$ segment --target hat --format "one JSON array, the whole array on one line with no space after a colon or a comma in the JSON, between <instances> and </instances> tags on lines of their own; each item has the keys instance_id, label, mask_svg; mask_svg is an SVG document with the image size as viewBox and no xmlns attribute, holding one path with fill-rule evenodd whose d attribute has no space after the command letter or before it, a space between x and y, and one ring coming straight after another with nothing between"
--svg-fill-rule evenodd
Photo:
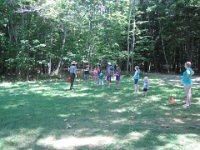
<instances>
[{"instance_id":1,"label":"hat","mask_svg":"<svg viewBox=\"0 0 200 150\"><path fill-rule=\"evenodd\" d=\"M139 66L135 66L135 69L139 69Z\"/></svg>"},{"instance_id":2,"label":"hat","mask_svg":"<svg viewBox=\"0 0 200 150\"><path fill-rule=\"evenodd\" d=\"M106 64L111 65L111 63L109 62Z\"/></svg>"},{"instance_id":3,"label":"hat","mask_svg":"<svg viewBox=\"0 0 200 150\"><path fill-rule=\"evenodd\" d=\"M77 64L77 62L73 61L72 60L71 64Z\"/></svg>"}]
</instances>

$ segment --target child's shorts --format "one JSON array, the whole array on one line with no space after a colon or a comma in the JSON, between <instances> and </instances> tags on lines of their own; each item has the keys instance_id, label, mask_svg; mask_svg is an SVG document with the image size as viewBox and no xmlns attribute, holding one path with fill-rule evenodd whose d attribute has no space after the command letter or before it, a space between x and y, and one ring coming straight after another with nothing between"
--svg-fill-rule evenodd
<instances>
[{"instance_id":1,"label":"child's shorts","mask_svg":"<svg viewBox=\"0 0 200 150\"><path fill-rule=\"evenodd\" d=\"M116 81L120 81L120 77L118 75L116 78Z\"/></svg>"},{"instance_id":2,"label":"child's shorts","mask_svg":"<svg viewBox=\"0 0 200 150\"><path fill-rule=\"evenodd\" d=\"M143 91L146 92L149 90L146 88L144 88Z\"/></svg>"},{"instance_id":3,"label":"child's shorts","mask_svg":"<svg viewBox=\"0 0 200 150\"><path fill-rule=\"evenodd\" d=\"M134 84L138 84L138 79L134 79Z\"/></svg>"},{"instance_id":4,"label":"child's shorts","mask_svg":"<svg viewBox=\"0 0 200 150\"><path fill-rule=\"evenodd\" d=\"M107 81L110 81L111 79L111 75L109 73L107 76Z\"/></svg>"}]
</instances>

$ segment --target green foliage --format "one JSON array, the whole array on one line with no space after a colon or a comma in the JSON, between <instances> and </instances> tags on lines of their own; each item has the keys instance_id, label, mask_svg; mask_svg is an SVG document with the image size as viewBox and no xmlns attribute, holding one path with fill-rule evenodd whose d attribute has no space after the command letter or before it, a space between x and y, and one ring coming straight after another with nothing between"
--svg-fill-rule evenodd
<instances>
[{"instance_id":1,"label":"green foliage","mask_svg":"<svg viewBox=\"0 0 200 150\"><path fill-rule=\"evenodd\" d=\"M138 64L142 67L152 64L155 70L162 71L162 66L168 64L172 70L176 70L176 66L182 64L187 60L193 60L196 68L200 68L199 46L200 24L200 4L198 0L187 1L183 0L173 1L174 0L162 1L153 0L145 1L136 1L136 3L128 3L133 1L123 0L118 1L114 0L97 0L93 1L89 0L85 1L79 0L75 1L69 0L60 0L56 1L40 0L36 1L32 0L23 0L19 1L0 1L0 58L1 73L6 74L10 73L17 74L27 74L27 72L36 73L39 69L43 74L47 73L48 65L51 60L51 71L57 70L61 61L61 67L66 66L73 60L80 62L87 60L92 64L104 62L109 60L117 63L121 63L122 68L125 68L125 62L129 56L134 64ZM127 38L129 43L130 52L127 52ZM129 10L133 10L130 15ZM130 25L128 19L130 16ZM130 31L127 30L129 25ZM135 27L132 26L135 22Z\"/></svg>"}]
</instances>

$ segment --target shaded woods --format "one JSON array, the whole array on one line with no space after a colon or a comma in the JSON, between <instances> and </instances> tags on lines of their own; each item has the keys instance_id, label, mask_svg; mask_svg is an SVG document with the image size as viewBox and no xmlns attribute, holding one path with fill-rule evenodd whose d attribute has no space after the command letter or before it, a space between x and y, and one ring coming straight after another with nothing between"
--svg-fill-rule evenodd
<instances>
[{"instance_id":1,"label":"shaded woods","mask_svg":"<svg viewBox=\"0 0 200 150\"><path fill-rule=\"evenodd\" d=\"M192 61L193 67L196 73L200 71L200 4L199 0L180 0L176 1L172 0L78 0L74 1L70 0L40 0L36 1L32 0L20 0L22 1L2 0L0 4L0 76L15 76L27 78L37 77L41 75L59 75L62 71L72 60L76 60L80 65L87 60L92 65L97 63L104 64L109 61L115 64L119 64L123 70L131 71L134 65L140 65L144 71L149 71L179 73L183 71L183 65L186 60Z\"/></svg>"}]
</instances>

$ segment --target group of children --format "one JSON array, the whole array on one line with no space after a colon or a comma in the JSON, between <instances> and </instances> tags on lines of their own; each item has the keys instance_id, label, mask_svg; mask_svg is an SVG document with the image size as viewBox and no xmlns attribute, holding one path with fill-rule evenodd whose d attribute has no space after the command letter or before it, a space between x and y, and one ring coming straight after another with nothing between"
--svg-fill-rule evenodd
<instances>
[{"instance_id":1,"label":"group of children","mask_svg":"<svg viewBox=\"0 0 200 150\"><path fill-rule=\"evenodd\" d=\"M191 104L192 92L192 77L194 73L194 72L191 68L191 62L186 62L185 65L185 69L186 69L182 76L182 82L184 86L184 90L186 95L186 99L184 105L185 108L189 107L192 103ZM106 71L106 79L107 87L110 88L110 84L113 73L116 77L116 89L120 89L120 81L121 71L119 66L116 66L116 71L114 68L111 64L112 63L108 63ZM101 86L101 88L103 88L104 82L104 74L102 70L101 71L97 65L93 71L94 78L96 82L97 85ZM74 80L77 75L77 69L76 64L78 64L74 61L73 61L68 69L68 70L70 73L71 83L70 90L73 88L73 84ZM136 94L139 90L139 88L138 84L140 71L139 66L135 66L135 70L134 74L132 78L134 82L134 90ZM144 78L143 84L143 88L144 96L147 96L147 92L149 88L149 83L148 78L146 75ZM89 75L89 66L83 71L87 72L84 74ZM84 76L84 79L88 79L88 76Z\"/></svg>"},{"instance_id":2,"label":"group of children","mask_svg":"<svg viewBox=\"0 0 200 150\"><path fill-rule=\"evenodd\" d=\"M108 63L107 69L106 70L106 74L105 78L106 78L107 87L110 88L111 79L113 75L116 77L116 89L118 89L119 91L120 87L121 71L119 66L116 65L116 70L114 70L114 67L110 64L112 63ZM96 82L97 85L101 86L101 88L103 88L104 82L104 73L102 72L103 71L98 69L98 66L96 66L93 72L94 78ZM135 93L137 93L139 92L139 88L138 84L140 71L139 66L135 66L135 70L134 74L132 78L134 82L134 89ZM149 83L148 78L146 75L144 78L143 86L144 96L147 96L147 92L149 88Z\"/></svg>"},{"instance_id":3,"label":"group of children","mask_svg":"<svg viewBox=\"0 0 200 150\"><path fill-rule=\"evenodd\" d=\"M105 75L107 87L110 88L110 84L112 76L112 74L114 74L116 77L116 89L120 89L120 81L121 71L119 66L116 66L116 71L114 68L109 62L106 70L106 77ZM102 70L97 67L99 66L96 66L93 72L94 78L96 82L97 85L101 86L101 88L103 88L104 82L104 74ZM116 72L114 73L112 72Z\"/></svg>"}]
</instances>

